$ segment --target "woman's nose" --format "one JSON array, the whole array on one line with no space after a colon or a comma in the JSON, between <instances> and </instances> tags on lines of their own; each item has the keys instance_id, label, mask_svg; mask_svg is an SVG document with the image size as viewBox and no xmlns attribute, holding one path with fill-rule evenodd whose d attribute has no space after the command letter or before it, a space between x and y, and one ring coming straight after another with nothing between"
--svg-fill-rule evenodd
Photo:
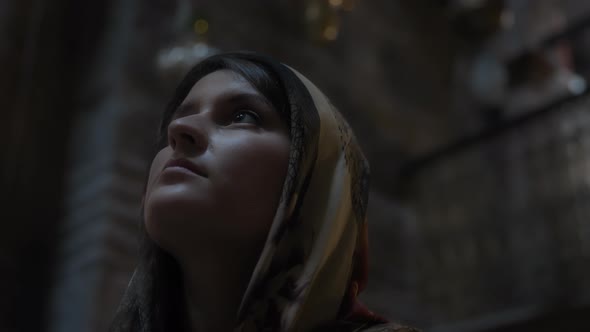
<instances>
[{"instance_id":1,"label":"woman's nose","mask_svg":"<svg viewBox=\"0 0 590 332\"><path fill-rule=\"evenodd\" d=\"M177 151L189 156L191 155L200 154L207 150L209 142L207 133L204 122L194 117L198 117L198 115L194 115L176 119L171 122L168 127L168 142L171 148L175 151Z\"/></svg>"}]
</instances>

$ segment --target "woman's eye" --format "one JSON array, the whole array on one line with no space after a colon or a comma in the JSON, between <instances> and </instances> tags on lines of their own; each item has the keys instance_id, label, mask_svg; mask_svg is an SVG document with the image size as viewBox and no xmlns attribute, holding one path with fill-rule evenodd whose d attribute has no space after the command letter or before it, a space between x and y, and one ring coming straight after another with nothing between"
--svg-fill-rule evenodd
<instances>
[{"instance_id":1,"label":"woman's eye","mask_svg":"<svg viewBox=\"0 0 590 332\"><path fill-rule=\"evenodd\" d=\"M260 120L258 115L255 113L251 111L240 111L235 113L233 118L232 121L234 123L244 123L259 124Z\"/></svg>"}]
</instances>

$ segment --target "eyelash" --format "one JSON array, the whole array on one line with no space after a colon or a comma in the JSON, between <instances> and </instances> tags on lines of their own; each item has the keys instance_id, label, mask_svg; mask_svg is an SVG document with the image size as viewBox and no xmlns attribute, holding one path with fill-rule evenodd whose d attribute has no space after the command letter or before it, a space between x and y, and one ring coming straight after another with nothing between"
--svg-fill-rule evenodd
<instances>
[{"instance_id":1,"label":"eyelash","mask_svg":"<svg viewBox=\"0 0 590 332\"><path fill-rule=\"evenodd\" d=\"M233 112L230 119L230 123L232 123L236 120L236 116L240 114L247 114L251 116L255 119L256 124L260 124L261 120L261 118L259 114L249 109L240 108L240 110ZM167 122L169 126L171 122L183 116L179 116L179 114L175 112L170 118L171 119Z\"/></svg>"},{"instance_id":2,"label":"eyelash","mask_svg":"<svg viewBox=\"0 0 590 332\"><path fill-rule=\"evenodd\" d=\"M256 112L249 110L240 110L233 113L232 122L233 123L236 119L237 116L241 114L244 114L252 116L255 120L256 124L260 124L260 117Z\"/></svg>"}]
</instances>

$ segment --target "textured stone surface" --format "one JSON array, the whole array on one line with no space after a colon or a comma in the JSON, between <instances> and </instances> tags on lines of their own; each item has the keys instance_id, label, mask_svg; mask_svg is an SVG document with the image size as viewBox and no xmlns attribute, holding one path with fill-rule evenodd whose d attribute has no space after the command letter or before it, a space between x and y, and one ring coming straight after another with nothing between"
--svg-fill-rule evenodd
<instances>
[{"instance_id":1,"label":"textured stone surface","mask_svg":"<svg viewBox=\"0 0 590 332\"><path fill-rule=\"evenodd\" d=\"M557 112L546 115L471 148L462 149L433 164L429 169L417 172L414 178L416 191L414 199L418 236L425 241L416 253L419 281L416 289L425 316L424 321L430 320L438 324L454 322L497 313L498 317L516 310L536 312L541 306L558 307L564 303L582 305L590 302L590 289L584 281L590 277L589 261L588 204L590 190L587 171L590 142L590 117L587 112L590 100L587 96L566 104Z\"/></svg>"}]
</instances>

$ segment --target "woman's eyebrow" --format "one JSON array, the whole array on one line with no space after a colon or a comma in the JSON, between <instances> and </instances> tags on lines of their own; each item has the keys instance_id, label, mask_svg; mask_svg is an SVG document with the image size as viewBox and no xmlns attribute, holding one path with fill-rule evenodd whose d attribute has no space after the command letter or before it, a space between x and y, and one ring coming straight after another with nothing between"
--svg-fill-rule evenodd
<instances>
[{"instance_id":1,"label":"woman's eyebrow","mask_svg":"<svg viewBox=\"0 0 590 332\"><path fill-rule=\"evenodd\" d=\"M270 103L268 99L263 96L259 94L251 93L229 93L221 98L231 103L250 102L255 102L273 108L272 104Z\"/></svg>"},{"instance_id":2,"label":"woman's eyebrow","mask_svg":"<svg viewBox=\"0 0 590 332\"><path fill-rule=\"evenodd\" d=\"M235 104L247 102L253 102L259 105L263 105L272 109L275 109L268 99L263 96L259 94L253 93L242 93L228 92L223 94L222 94L216 98L216 103L228 103ZM178 116L182 116L189 113L193 112L198 113L198 102L192 101L179 105L173 113L173 115Z\"/></svg>"}]
</instances>

